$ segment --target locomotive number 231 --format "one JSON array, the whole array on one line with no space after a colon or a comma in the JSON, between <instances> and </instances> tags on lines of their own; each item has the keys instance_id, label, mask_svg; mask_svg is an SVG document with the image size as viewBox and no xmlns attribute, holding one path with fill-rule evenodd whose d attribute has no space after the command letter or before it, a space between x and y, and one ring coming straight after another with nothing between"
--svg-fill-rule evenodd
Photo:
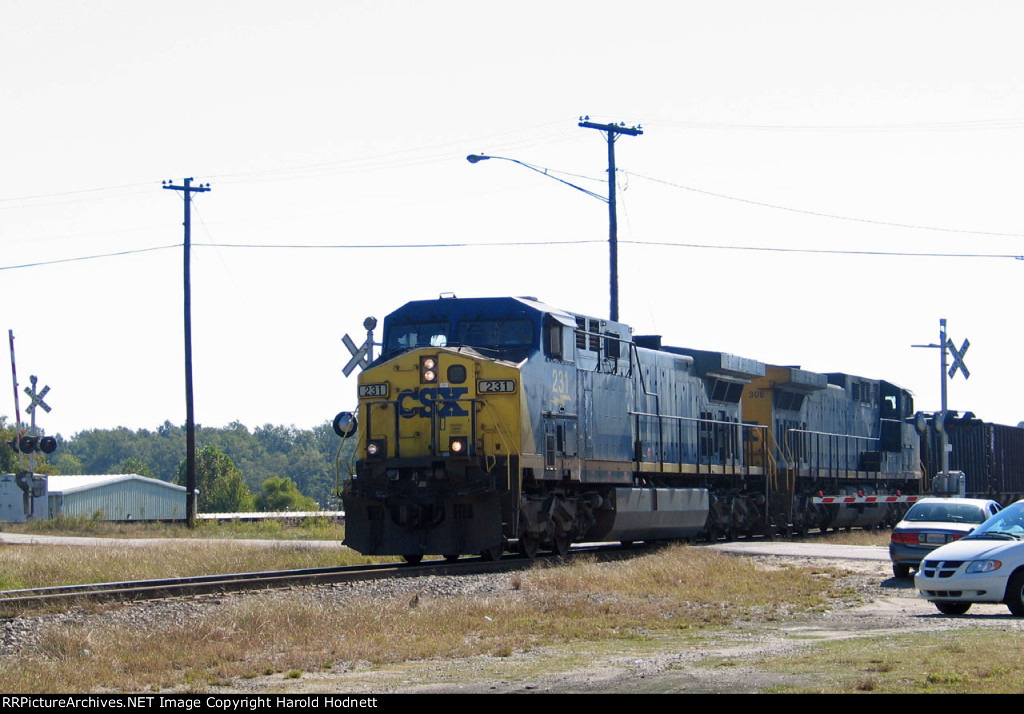
<instances>
[{"instance_id":1,"label":"locomotive number 231","mask_svg":"<svg viewBox=\"0 0 1024 714\"><path fill-rule=\"evenodd\" d=\"M478 383L478 393L486 394L489 393L514 393L516 389L514 380L480 380Z\"/></svg>"}]
</instances>

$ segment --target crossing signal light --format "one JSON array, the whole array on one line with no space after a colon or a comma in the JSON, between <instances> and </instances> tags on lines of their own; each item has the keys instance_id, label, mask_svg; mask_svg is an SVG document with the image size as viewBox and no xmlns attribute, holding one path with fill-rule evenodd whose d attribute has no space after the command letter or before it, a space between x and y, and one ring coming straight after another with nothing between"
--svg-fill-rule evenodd
<instances>
[{"instance_id":1,"label":"crossing signal light","mask_svg":"<svg viewBox=\"0 0 1024 714\"><path fill-rule=\"evenodd\" d=\"M958 425L957 412L953 411L947 411L943 416L943 429L947 434Z\"/></svg>"},{"instance_id":2,"label":"crossing signal light","mask_svg":"<svg viewBox=\"0 0 1024 714\"><path fill-rule=\"evenodd\" d=\"M952 410L945 412L944 416L936 416L935 422L935 426L938 431L948 433L960 429L969 430L983 423L981 419L977 418L973 412L968 411L961 414L957 411Z\"/></svg>"},{"instance_id":3,"label":"crossing signal light","mask_svg":"<svg viewBox=\"0 0 1024 714\"><path fill-rule=\"evenodd\" d=\"M37 451L47 454L53 453L57 447L57 442L55 438L50 436L38 437L23 435L15 438L9 443L14 451L23 454L30 454Z\"/></svg>"}]
</instances>

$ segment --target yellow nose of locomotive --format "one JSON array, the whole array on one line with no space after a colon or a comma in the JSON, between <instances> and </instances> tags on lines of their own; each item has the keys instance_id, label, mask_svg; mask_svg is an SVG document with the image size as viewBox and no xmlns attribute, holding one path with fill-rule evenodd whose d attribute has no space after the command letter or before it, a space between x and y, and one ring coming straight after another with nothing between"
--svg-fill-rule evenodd
<instances>
[{"instance_id":1,"label":"yellow nose of locomotive","mask_svg":"<svg viewBox=\"0 0 1024 714\"><path fill-rule=\"evenodd\" d=\"M515 365L487 360L472 352L443 348L423 348L407 352L364 371L359 379L360 434L358 472L346 492L347 544L364 553L406 555L480 552L500 543L504 517L501 511L502 496L516 490L521 435L519 370Z\"/></svg>"}]
</instances>

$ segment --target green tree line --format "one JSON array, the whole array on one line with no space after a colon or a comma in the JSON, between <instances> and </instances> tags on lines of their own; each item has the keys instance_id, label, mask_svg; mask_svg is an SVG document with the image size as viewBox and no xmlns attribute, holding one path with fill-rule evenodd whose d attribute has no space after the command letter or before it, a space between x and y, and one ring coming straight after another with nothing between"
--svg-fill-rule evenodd
<instances>
[{"instance_id":1,"label":"green tree line","mask_svg":"<svg viewBox=\"0 0 1024 714\"><path fill-rule=\"evenodd\" d=\"M198 508L200 512L321 508L340 509L335 487L350 476L355 439L339 440L329 421L307 430L268 424L250 430L238 421L222 428L196 427ZM166 422L155 430L118 428L85 430L68 439L57 434L58 448L52 455L37 457L35 472L53 474L99 474L132 473L169 482L184 484L186 436L184 427ZM15 430L5 417L0 416L0 471L10 473L19 469L18 456L10 446Z\"/></svg>"}]
</instances>

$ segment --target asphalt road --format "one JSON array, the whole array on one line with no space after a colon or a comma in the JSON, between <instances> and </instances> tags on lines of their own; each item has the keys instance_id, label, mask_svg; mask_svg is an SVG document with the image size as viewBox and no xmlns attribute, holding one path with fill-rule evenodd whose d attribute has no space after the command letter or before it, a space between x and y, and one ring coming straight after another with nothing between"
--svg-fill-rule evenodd
<instances>
[{"instance_id":1,"label":"asphalt road","mask_svg":"<svg viewBox=\"0 0 1024 714\"><path fill-rule=\"evenodd\" d=\"M708 546L724 552L747 555L780 556L793 557L823 558L843 560L889 561L888 547L882 546L870 546L838 545L821 542L765 541L737 541Z\"/></svg>"}]
</instances>

